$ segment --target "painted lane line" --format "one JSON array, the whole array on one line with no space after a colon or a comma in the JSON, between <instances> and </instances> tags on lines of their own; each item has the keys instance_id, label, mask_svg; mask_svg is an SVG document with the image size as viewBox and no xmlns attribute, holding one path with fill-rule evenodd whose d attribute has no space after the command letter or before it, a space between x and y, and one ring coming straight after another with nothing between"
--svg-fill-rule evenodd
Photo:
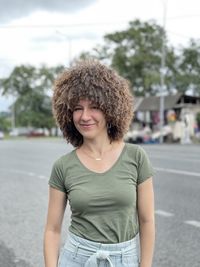
<instances>
[{"instance_id":1,"label":"painted lane line","mask_svg":"<svg viewBox=\"0 0 200 267\"><path fill-rule=\"evenodd\" d=\"M190 221L185 221L184 223L197 227L199 227L200 229L200 221L190 220L192 221L188 220Z\"/></svg>"},{"instance_id":2,"label":"painted lane line","mask_svg":"<svg viewBox=\"0 0 200 267\"><path fill-rule=\"evenodd\" d=\"M47 180L49 178L43 175L39 175L38 178L41 179Z\"/></svg>"},{"instance_id":3,"label":"painted lane line","mask_svg":"<svg viewBox=\"0 0 200 267\"><path fill-rule=\"evenodd\" d=\"M8 172L21 174L30 175L30 172L23 171L19 170L13 170L15 169L11 170L13 169L9 170L5 170Z\"/></svg>"},{"instance_id":4,"label":"painted lane line","mask_svg":"<svg viewBox=\"0 0 200 267\"><path fill-rule=\"evenodd\" d=\"M27 172L28 175L31 176L35 176L36 174L31 172Z\"/></svg>"},{"instance_id":5,"label":"painted lane line","mask_svg":"<svg viewBox=\"0 0 200 267\"><path fill-rule=\"evenodd\" d=\"M154 169L158 171L161 171L171 173L179 174L183 175L192 176L200 177L200 173L196 172L182 171L184 170L171 169L163 168L155 167Z\"/></svg>"},{"instance_id":6,"label":"painted lane line","mask_svg":"<svg viewBox=\"0 0 200 267\"><path fill-rule=\"evenodd\" d=\"M192 158L188 159L182 158L179 157L178 159L178 157L174 159L175 158L163 156L158 156L152 155L151 158L154 159L161 159L170 160L175 161L173 160L177 161L181 161L182 163L182 161L191 162L196 162L200 163L200 160L195 158L196 159L190 159Z\"/></svg>"},{"instance_id":7,"label":"painted lane line","mask_svg":"<svg viewBox=\"0 0 200 267\"><path fill-rule=\"evenodd\" d=\"M9 170L0 168L0 170L2 170L6 172L9 172L19 174L27 175L32 177L36 177L42 180L46 180L50 179L48 177L44 175L40 175L36 174L37 173L23 171L14 169Z\"/></svg>"},{"instance_id":8,"label":"painted lane line","mask_svg":"<svg viewBox=\"0 0 200 267\"><path fill-rule=\"evenodd\" d=\"M13 173L22 174L30 176L35 176L36 174L32 172L28 172L14 169L8 170L3 169L4 171Z\"/></svg>"},{"instance_id":9,"label":"painted lane line","mask_svg":"<svg viewBox=\"0 0 200 267\"><path fill-rule=\"evenodd\" d=\"M175 215L173 213L167 212L163 210L155 210L155 214L165 217L171 217Z\"/></svg>"}]
</instances>

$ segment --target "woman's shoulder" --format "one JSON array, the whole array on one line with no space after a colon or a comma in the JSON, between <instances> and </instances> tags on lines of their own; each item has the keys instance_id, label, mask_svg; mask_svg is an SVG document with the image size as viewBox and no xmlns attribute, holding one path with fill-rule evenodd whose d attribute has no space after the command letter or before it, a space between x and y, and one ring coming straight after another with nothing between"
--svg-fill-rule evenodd
<instances>
[{"instance_id":1,"label":"woman's shoulder","mask_svg":"<svg viewBox=\"0 0 200 267\"><path fill-rule=\"evenodd\" d=\"M144 156L146 156L146 153L143 147L139 145L130 143L126 143L127 150L127 154L132 158L139 159Z\"/></svg>"},{"instance_id":2,"label":"woman's shoulder","mask_svg":"<svg viewBox=\"0 0 200 267\"><path fill-rule=\"evenodd\" d=\"M74 159L75 149L61 156L55 160L54 165L55 166L57 167L66 166L71 163L71 161L75 160Z\"/></svg>"},{"instance_id":3,"label":"woman's shoulder","mask_svg":"<svg viewBox=\"0 0 200 267\"><path fill-rule=\"evenodd\" d=\"M136 144L128 143L126 143L127 150L130 154L131 153L135 154L137 151L141 149L141 146Z\"/></svg>"}]
</instances>

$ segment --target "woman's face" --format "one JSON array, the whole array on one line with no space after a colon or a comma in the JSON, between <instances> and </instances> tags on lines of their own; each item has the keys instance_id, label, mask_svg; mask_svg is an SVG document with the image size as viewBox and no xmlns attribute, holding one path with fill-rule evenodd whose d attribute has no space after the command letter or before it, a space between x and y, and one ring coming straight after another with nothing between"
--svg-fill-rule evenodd
<instances>
[{"instance_id":1,"label":"woman's face","mask_svg":"<svg viewBox=\"0 0 200 267\"><path fill-rule=\"evenodd\" d=\"M98 106L90 101L91 100L83 99L85 100L80 100L76 106L75 107L73 113L73 121L76 128L84 138L89 139L93 139L98 137L107 135L107 130L105 117L103 113L98 107Z\"/></svg>"}]
</instances>

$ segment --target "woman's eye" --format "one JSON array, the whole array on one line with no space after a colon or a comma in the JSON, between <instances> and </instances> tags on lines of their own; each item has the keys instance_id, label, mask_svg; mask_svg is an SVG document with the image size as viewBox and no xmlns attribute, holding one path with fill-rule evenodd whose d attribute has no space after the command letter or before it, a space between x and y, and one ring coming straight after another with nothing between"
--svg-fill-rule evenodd
<instances>
[{"instance_id":1,"label":"woman's eye","mask_svg":"<svg viewBox=\"0 0 200 267\"><path fill-rule=\"evenodd\" d=\"M96 106L92 106L92 109L100 109Z\"/></svg>"},{"instance_id":2,"label":"woman's eye","mask_svg":"<svg viewBox=\"0 0 200 267\"><path fill-rule=\"evenodd\" d=\"M74 108L74 112L75 111L81 110L81 107L78 107Z\"/></svg>"}]
</instances>

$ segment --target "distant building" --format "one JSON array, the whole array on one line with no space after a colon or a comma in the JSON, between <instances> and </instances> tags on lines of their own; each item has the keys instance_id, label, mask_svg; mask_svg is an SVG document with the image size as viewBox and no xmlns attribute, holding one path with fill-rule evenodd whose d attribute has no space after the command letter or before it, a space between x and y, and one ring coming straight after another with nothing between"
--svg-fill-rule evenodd
<instances>
[{"instance_id":1,"label":"distant building","mask_svg":"<svg viewBox=\"0 0 200 267\"><path fill-rule=\"evenodd\" d=\"M181 93L176 93L178 94L172 95L164 96L164 125L170 125L173 133L174 139L178 139L182 140L187 130L187 138L189 135L191 138L194 134L196 121L195 122L196 115L200 110L200 97L185 95ZM160 96L151 96L149 97L143 97L135 98L135 121L139 123L147 125L154 131L159 129L160 117Z\"/></svg>"},{"instance_id":2,"label":"distant building","mask_svg":"<svg viewBox=\"0 0 200 267\"><path fill-rule=\"evenodd\" d=\"M184 110L189 110L195 114L200 111L200 97L190 96L179 93L178 93L174 95L169 95L164 97L164 111L165 115L164 118L166 123L167 121L167 112L170 110L174 110L177 118L179 119ZM159 96L151 96L149 97L143 97L135 98L135 109L136 117L142 118L142 121L146 123L150 123L155 124L159 123L160 98Z\"/></svg>"}]
</instances>

